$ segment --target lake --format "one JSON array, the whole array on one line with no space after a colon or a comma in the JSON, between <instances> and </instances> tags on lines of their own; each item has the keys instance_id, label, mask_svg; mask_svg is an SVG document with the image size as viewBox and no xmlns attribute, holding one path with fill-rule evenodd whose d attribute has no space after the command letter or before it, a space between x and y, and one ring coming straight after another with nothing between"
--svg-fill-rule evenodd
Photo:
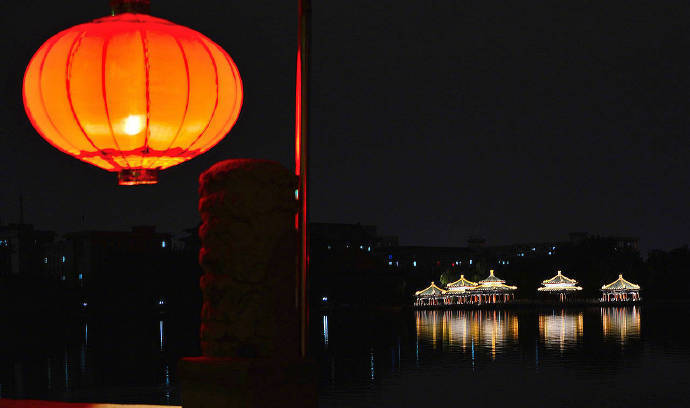
<instances>
[{"instance_id":1,"label":"lake","mask_svg":"<svg viewBox=\"0 0 690 408\"><path fill-rule=\"evenodd\" d=\"M479 404L491 406L502 404L548 404L552 406L644 406L652 404L684 405L690 397L690 338L687 332L690 315L689 304L667 305L644 304L624 307L419 311L364 313L338 311L319 316L312 322L312 350L320 362L320 407L403 407L436 404ZM20 325L3 324L0 358L0 393L1 397L101 402L179 404L180 398L175 382L175 366L179 357L199 354L195 332L167 317L113 320L84 316L66 323L24 322Z\"/></svg>"}]
</instances>

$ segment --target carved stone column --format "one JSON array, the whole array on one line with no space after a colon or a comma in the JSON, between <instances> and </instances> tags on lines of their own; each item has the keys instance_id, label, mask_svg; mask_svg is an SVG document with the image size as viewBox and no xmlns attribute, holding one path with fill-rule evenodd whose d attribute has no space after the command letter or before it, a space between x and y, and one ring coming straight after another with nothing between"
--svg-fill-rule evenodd
<instances>
[{"instance_id":1,"label":"carved stone column","mask_svg":"<svg viewBox=\"0 0 690 408\"><path fill-rule=\"evenodd\" d=\"M299 357L299 315L296 306L296 270L298 237L295 228L297 205L295 198L296 177L279 163L264 160L244 159L222 161L200 175L199 206L202 222L199 232L202 244L199 261L204 273L201 279L203 302L201 321L201 343L203 357L181 359L178 372L184 407L299 407L316 406L316 371L313 363Z\"/></svg>"}]
</instances>

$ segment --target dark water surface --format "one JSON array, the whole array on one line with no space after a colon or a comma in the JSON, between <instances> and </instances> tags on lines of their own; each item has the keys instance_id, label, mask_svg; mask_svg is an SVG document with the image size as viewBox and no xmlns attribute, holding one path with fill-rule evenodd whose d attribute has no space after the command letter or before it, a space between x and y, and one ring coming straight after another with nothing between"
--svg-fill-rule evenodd
<instances>
[{"instance_id":1,"label":"dark water surface","mask_svg":"<svg viewBox=\"0 0 690 408\"><path fill-rule=\"evenodd\" d=\"M353 313L337 312L321 316L312 323L314 334L313 349L320 362L320 407L407 407L458 404L478 404L483 406L547 404L554 407L571 406L647 406L652 405L685 406L690 397L690 306L683 305L519 310L427 311L388 313ZM175 382L175 367L179 357L198 355L198 341L195 333L164 316L119 320L83 316L72 323L26 322L0 325L0 397L102 402L180 404L180 398Z\"/></svg>"},{"instance_id":2,"label":"dark water surface","mask_svg":"<svg viewBox=\"0 0 690 408\"><path fill-rule=\"evenodd\" d=\"M404 407L449 405L504 406L547 405L552 407L601 406L605 407L666 405L685 406L690 400L690 335L688 328L690 309L685 304L681 307L663 307L643 306L545 310L421 311L399 316L399 320L386 320L381 316L353 319L340 316L324 316L322 322L321 407Z\"/></svg>"}]
</instances>

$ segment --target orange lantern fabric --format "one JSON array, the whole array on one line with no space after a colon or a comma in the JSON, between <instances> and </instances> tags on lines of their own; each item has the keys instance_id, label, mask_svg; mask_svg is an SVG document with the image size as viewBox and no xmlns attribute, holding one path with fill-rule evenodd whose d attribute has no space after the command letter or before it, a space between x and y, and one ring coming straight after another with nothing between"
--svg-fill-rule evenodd
<instances>
[{"instance_id":1,"label":"orange lantern fabric","mask_svg":"<svg viewBox=\"0 0 690 408\"><path fill-rule=\"evenodd\" d=\"M64 30L46 41L33 56L25 72L23 90L25 109L34 127L54 147L81 160L112 172L118 172L120 184L156 183L158 171L188 160L212 148L229 132L239 115L243 94L241 79L236 65L221 47L197 31L145 14L124 13L99 19Z\"/></svg>"}]
</instances>

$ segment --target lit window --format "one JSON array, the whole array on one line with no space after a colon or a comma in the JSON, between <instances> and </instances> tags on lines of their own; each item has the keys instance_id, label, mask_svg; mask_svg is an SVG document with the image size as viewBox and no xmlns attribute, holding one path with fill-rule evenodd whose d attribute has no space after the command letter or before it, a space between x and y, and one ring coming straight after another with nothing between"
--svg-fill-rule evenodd
<instances>
[{"instance_id":1,"label":"lit window","mask_svg":"<svg viewBox=\"0 0 690 408\"><path fill-rule=\"evenodd\" d=\"M392 260L393 258L392 254L389 254L388 257L389 260Z\"/></svg>"},{"instance_id":2,"label":"lit window","mask_svg":"<svg viewBox=\"0 0 690 408\"><path fill-rule=\"evenodd\" d=\"M299 197L299 194L298 189L295 189L294 193L296 201Z\"/></svg>"},{"instance_id":3,"label":"lit window","mask_svg":"<svg viewBox=\"0 0 690 408\"><path fill-rule=\"evenodd\" d=\"M552 251L548 251L548 255L552 255Z\"/></svg>"},{"instance_id":4,"label":"lit window","mask_svg":"<svg viewBox=\"0 0 690 408\"><path fill-rule=\"evenodd\" d=\"M414 267L418 266L417 265L416 261L414 261L412 262L413 266Z\"/></svg>"},{"instance_id":5,"label":"lit window","mask_svg":"<svg viewBox=\"0 0 690 408\"><path fill-rule=\"evenodd\" d=\"M166 247L166 242L164 241L161 242L161 247L164 248Z\"/></svg>"},{"instance_id":6,"label":"lit window","mask_svg":"<svg viewBox=\"0 0 690 408\"><path fill-rule=\"evenodd\" d=\"M329 299L325 296L322 297L322 302L327 302L328 300Z\"/></svg>"},{"instance_id":7,"label":"lit window","mask_svg":"<svg viewBox=\"0 0 690 408\"><path fill-rule=\"evenodd\" d=\"M66 257L63 255L61 259L62 263L65 263L66 261Z\"/></svg>"},{"instance_id":8,"label":"lit window","mask_svg":"<svg viewBox=\"0 0 690 408\"><path fill-rule=\"evenodd\" d=\"M360 245L360 250L363 250L364 249L363 245Z\"/></svg>"},{"instance_id":9,"label":"lit window","mask_svg":"<svg viewBox=\"0 0 690 408\"><path fill-rule=\"evenodd\" d=\"M369 245L367 248L368 253L369 252L371 251L371 247Z\"/></svg>"},{"instance_id":10,"label":"lit window","mask_svg":"<svg viewBox=\"0 0 690 408\"><path fill-rule=\"evenodd\" d=\"M48 259L46 256L44 259L44 264L47 264L48 263Z\"/></svg>"},{"instance_id":11,"label":"lit window","mask_svg":"<svg viewBox=\"0 0 690 408\"><path fill-rule=\"evenodd\" d=\"M350 243L346 243L346 248L350 248Z\"/></svg>"},{"instance_id":12,"label":"lit window","mask_svg":"<svg viewBox=\"0 0 690 408\"><path fill-rule=\"evenodd\" d=\"M393 264L392 260L391 262L390 260L388 263L389 266L392 266Z\"/></svg>"},{"instance_id":13,"label":"lit window","mask_svg":"<svg viewBox=\"0 0 690 408\"><path fill-rule=\"evenodd\" d=\"M470 266L471 265L473 264L473 260L471 258L469 261Z\"/></svg>"},{"instance_id":14,"label":"lit window","mask_svg":"<svg viewBox=\"0 0 690 408\"><path fill-rule=\"evenodd\" d=\"M395 263L397 268L398 265L399 267L399 262L397 261Z\"/></svg>"},{"instance_id":15,"label":"lit window","mask_svg":"<svg viewBox=\"0 0 690 408\"><path fill-rule=\"evenodd\" d=\"M533 246L532 251L536 251L536 248L534 247Z\"/></svg>"},{"instance_id":16,"label":"lit window","mask_svg":"<svg viewBox=\"0 0 690 408\"><path fill-rule=\"evenodd\" d=\"M552 246L552 250L555 250L556 248L556 246Z\"/></svg>"},{"instance_id":17,"label":"lit window","mask_svg":"<svg viewBox=\"0 0 690 408\"><path fill-rule=\"evenodd\" d=\"M328 250L331 250L332 248L332 246L330 245L328 245Z\"/></svg>"},{"instance_id":18,"label":"lit window","mask_svg":"<svg viewBox=\"0 0 690 408\"><path fill-rule=\"evenodd\" d=\"M80 273L78 276L78 279L81 280L83 279L83 274Z\"/></svg>"}]
</instances>

